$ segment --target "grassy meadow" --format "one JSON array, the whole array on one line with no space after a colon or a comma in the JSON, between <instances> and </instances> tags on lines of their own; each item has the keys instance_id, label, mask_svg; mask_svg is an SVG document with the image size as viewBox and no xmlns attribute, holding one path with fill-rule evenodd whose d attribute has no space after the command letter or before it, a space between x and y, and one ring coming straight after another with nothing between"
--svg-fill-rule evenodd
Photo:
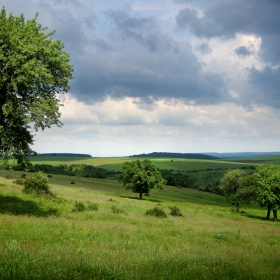
<instances>
[{"instance_id":1,"label":"grassy meadow","mask_svg":"<svg viewBox=\"0 0 280 280\"><path fill-rule=\"evenodd\" d=\"M265 210L253 205L241 205L241 213L237 214L224 197L191 189L166 186L165 190L155 190L141 201L137 195L121 188L121 183L116 180L106 180L58 175L54 175L48 180L55 197L30 195L22 192L22 187L12 182L24 173L0 169L0 279L214 279L279 279L280 275L279 261L280 224L265 220ZM92 158L86 159L68 159L67 163L83 163L106 167L119 166L129 158L111 159ZM177 164L181 159L175 160L151 159L155 164L166 168L175 163L180 170L187 169L192 164L209 168L209 162L183 160L182 165ZM166 219L144 215L146 211L155 207L163 209L167 215ZM55 160L51 157L40 162L51 164L65 164L64 158ZM179 208L183 216L170 216L170 208L175 206ZM88 207L84 212L74 211L77 201ZM225 162L230 166L237 166L244 163Z\"/></svg>"}]
</instances>

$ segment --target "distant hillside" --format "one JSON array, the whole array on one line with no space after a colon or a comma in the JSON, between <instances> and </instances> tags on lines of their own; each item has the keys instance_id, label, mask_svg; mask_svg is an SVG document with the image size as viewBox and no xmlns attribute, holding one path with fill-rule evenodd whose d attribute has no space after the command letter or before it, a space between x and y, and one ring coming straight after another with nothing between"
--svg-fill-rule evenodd
<instances>
[{"instance_id":1,"label":"distant hillside","mask_svg":"<svg viewBox=\"0 0 280 280\"><path fill-rule=\"evenodd\" d=\"M66 157L64 156L75 157L92 157L92 156L88 154L84 154L68 153L41 153L37 155L40 156L62 156ZM36 155L28 155L31 157L35 156L36 158Z\"/></svg>"},{"instance_id":2,"label":"distant hillside","mask_svg":"<svg viewBox=\"0 0 280 280\"><path fill-rule=\"evenodd\" d=\"M280 152L237 152L235 153L204 153L207 155L216 157L221 158L246 158L262 156L280 155Z\"/></svg>"},{"instance_id":3,"label":"distant hillside","mask_svg":"<svg viewBox=\"0 0 280 280\"><path fill-rule=\"evenodd\" d=\"M201 154L195 153L178 153L160 152L153 152L153 153L134 155L129 157L154 157L173 158L179 158L198 159L210 159L208 160L214 159L218 159L218 157L210 155Z\"/></svg>"}]
</instances>

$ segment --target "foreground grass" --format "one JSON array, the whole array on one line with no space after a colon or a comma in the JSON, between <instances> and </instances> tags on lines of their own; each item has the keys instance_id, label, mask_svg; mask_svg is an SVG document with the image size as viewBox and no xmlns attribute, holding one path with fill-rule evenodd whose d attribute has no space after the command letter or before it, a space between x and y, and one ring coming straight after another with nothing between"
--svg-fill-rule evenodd
<instances>
[{"instance_id":1,"label":"foreground grass","mask_svg":"<svg viewBox=\"0 0 280 280\"><path fill-rule=\"evenodd\" d=\"M50 178L51 188L56 194L56 198L50 197L35 197L22 193L20 186L13 184L13 179L2 178L8 174L16 179L23 172L9 172L0 170L0 213L0 279L7 279L279 279L279 247L280 243L279 224L263 220L265 210L251 206L242 208L243 214L236 214L222 197L193 190L167 187L165 191L156 191L142 201L138 200L135 195L122 189L117 181L97 180L54 175ZM157 206L169 213L169 207L176 205L180 209L184 217L155 218L144 215L147 210ZM72 212L75 201L97 203L98 211ZM117 214L112 211L113 206L121 211ZM75 179L75 184L70 183Z\"/></svg>"}]
</instances>

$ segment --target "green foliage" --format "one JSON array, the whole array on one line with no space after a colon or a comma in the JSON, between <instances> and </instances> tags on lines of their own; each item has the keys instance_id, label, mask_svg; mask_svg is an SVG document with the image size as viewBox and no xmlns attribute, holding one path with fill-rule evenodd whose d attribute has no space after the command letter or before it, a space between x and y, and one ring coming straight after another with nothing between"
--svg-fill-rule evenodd
<instances>
[{"instance_id":1,"label":"green foliage","mask_svg":"<svg viewBox=\"0 0 280 280\"><path fill-rule=\"evenodd\" d=\"M75 201L75 204L72 210L74 212L82 212L86 210L86 205L85 207L84 203Z\"/></svg>"},{"instance_id":2,"label":"green foliage","mask_svg":"<svg viewBox=\"0 0 280 280\"><path fill-rule=\"evenodd\" d=\"M45 194L52 195L53 195L49 188L48 179L46 175L42 172L36 172L31 175L26 177L24 180L24 187L23 191L27 193Z\"/></svg>"},{"instance_id":3,"label":"green foliage","mask_svg":"<svg viewBox=\"0 0 280 280\"><path fill-rule=\"evenodd\" d=\"M114 205L114 206L111 207L112 212L116 214L126 213L125 212L124 210L123 212L123 210L119 208Z\"/></svg>"},{"instance_id":4,"label":"green foliage","mask_svg":"<svg viewBox=\"0 0 280 280\"><path fill-rule=\"evenodd\" d=\"M166 212L162 209L158 207L154 207L153 209L150 209L146 211L145 215L157 217L164 218L168 217L167 216Z\"/></svg>"},{"instance_id":5,"label":"green foliage","mask_svg":"<svg viewBox=\"0 0 280 280\"><path fill-rule=\"evenodd\" d=\"M177 206L172 206L174 207L169 207L170 209L170 215L173 216L178 217L179 216L183 216L180 210Z\"/></svg>"},{"instance_id":6,"label":"green foliage","mask_svg":"<svg viewBox=\"0 0 280 280\"><path fill-rule=\"evenodd\" d=\"M277 220L277 211L280 207L280 167L270 164L265 164L258 166L256 172L252 176L252 181L255 188L256 194L256 200L261 207L267 207L268 212L266 217L269 218L270 212L272 210L274 210L274 220Z\"/></svg>"},{"instance_id":7,"label":"green foliage","mask_svg":"<svg viewBox=\"0 0 280 280\"><path fill-rule=\"evenodd\" d=\"M71 165L65 164L56 165L44 164L36 164L31 167L32 171L42 171L46 173L59 174L71 176L76 176L88 178L92 178L105 179L108 172L104 169L100 168L97 168L91 165L85 164L69 164Z\"/></svg>"},{"instance_id":8,"label":"green foliage","mask_svg":"<svg viewBox=\"0 0 280 280\"><path fill-rule=\"evenodd\" d=\"M221 184L220 186L229 202L236 205L236 212L239 212L239 204L244 201L243 200L241 194L240 196L238 191L240 188L241 184L241 178L245 177L246 173L238 169L234 169L236 170L231 170L227 172L221 180L220 182Z\"/></svg>"},{"instance_id":9,"label":"green foliage","mask_svg":"<svg viewBox=\"0 0 280 280\"><path fill-rule=\"evenodd\" d=\"M98 209L98 205L97 203L87 202L87 207L83 202L79 202L75 201L74 207L72 208L72 212L82 212L88 210L93 211L97 211Z\"/></svg>"},{"instance_id":10,"label":"green foliage","mask_svg":"<svg viewBox=\"0 0 280 280\"><path fill-rule=\"evenodd\" d=\"M129 162L125 162L123 168L123 186L127 189L129 189L136 193L139 193L139 198L142 199L142 194L149 194L150 190L155 189L153 188L163 189L165 185L166 181L162 178L161 174L153 164L150 160L146 159L142 161L138 160Z\"/></svg>"},{"instance_id":11,"label":"green foliage","mask_svg":"<svg viewBox=\"0 0 280 280\"><path fill-rule=\"evenodd\" d=\"M98 203L88 202L87 203L87 210L94 211L98 211Z\"/></svg>"},{"instance_id":12,"label":"green foliage","mask_svg":"<svg viewBox=\"0 0 280 280\"><path fill-rule=\"evenodd\" d=\"M33 143L33 136L30 129L30 123L34 123L35 130L48 128L53 124L61 126L59 108L61 104L56 94L66 92L69 90L69 81L72 77L73 68L69 64L70 58L68 54L63 50L64 46L62 42L58 40L53 40L53 36L54 32L45 33L46 29L41 26L37 21L37 14L32 20L25 20L23 14L17 17L11 14L7 16L4 7L0 12L0 159L7 165L8 155L16 159L19 165L23 166L28 165L27 155L33 152L30 147Z\"/></svg>"}]
</instances>

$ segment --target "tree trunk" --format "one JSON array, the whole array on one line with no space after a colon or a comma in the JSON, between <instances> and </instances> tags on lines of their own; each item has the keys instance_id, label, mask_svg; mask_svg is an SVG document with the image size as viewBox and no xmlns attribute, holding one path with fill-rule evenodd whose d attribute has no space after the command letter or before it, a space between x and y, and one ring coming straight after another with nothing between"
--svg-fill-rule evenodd
<instances>
[{"instance_id":1,"label":"tree trunk","mask_svg":"<svg viewBox=\"0 0 280 280\"><path fill-rule=\"evenodd\" d=\"M267 214L266 218L268 221L270 217L271 207L272 206L268 205L267 210Z\"/></svg>"},{"instance_id":2,"label":"tree trunk","mask_svg":"<svg viewBox=\"0 0 280 280\"><path fill-rule=\"evenodd\" d=\"M139 199L142 199L142 192L140 192L139 195Z\"/></svg>"},{"instance_id":3,"label":"tree trunk","mask_svg":"<svg viewBox=\"0 0 280 280\"><path fill-rule=\"evenodd\" d=\"M236 211L238 214L239 210L239 203L236 203Z\"/></svg>"},{"instance_id":4,"label":"tree trunk","mask_svg":"<svg viewBox=\"0 0 280 280\"><path fill-rule=\"evenodd\" d=\"M274 222L277 222L277 209L275 210L273 210Z\"/></svg>"}]
</instances>

